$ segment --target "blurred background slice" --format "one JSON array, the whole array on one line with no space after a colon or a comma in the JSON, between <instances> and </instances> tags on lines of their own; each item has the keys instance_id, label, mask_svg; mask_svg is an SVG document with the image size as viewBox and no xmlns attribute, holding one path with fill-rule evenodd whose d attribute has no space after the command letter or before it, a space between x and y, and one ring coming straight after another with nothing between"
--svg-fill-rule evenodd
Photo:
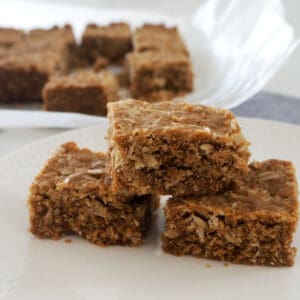
<instances>
[{"instance_id":1,"label":"blurred background slice","mask_svg":"<svg viewBox=\"0 0 300 300\"><path fill-rule=\"evenodd\" d=\"M66 0L62 1L58 0L37 0L36 2L63 3L85 4L101 8L128 9L133 8L141 11L144 10L148 10L164 14L168 14L174 17L191 16L196 11L200 4L207 0L191 0L185 1L163 0L146 0L144 1L136 0ZM300 97L300 81L299 77L300 55L300 49L298 47L291 56L289 60L264 88L265 90L276 93L284 94L297 97ZM283 0L282 2L286 16L288 20L294 28L296 36L300 36L300 0ZM238 0L241 2L246 2L242 0ZM277 0L270 2L278 2Z\"/></svg>"}]
</instances>

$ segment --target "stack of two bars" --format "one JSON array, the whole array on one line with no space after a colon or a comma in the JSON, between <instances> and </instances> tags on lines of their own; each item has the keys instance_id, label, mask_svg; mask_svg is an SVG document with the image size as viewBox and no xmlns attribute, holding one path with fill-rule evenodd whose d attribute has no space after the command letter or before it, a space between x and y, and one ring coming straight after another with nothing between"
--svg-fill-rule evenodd
<instances>
[{"instance_id":1,"label":"stack of two bars","mask_svg":"<svg viewBox=\"0 0 300 300\"><path fill-rule=\"evenodd\" d=\"M199 105L194 106L182 103L162 102L153 104L132 100L108 104L110 156L110 171L115 189L144 194L172 195L165 206L166 227L162 237L164 251L176 255L191 255L248 264L271 265L293 265L296 251L291 245L298 218L297 185L294 168L290 162L277 160L270 160L260 163L254 162L248 166L249 155L248 145L233 114L227 110L210 108Z\"/></svg>"}]
</instances>

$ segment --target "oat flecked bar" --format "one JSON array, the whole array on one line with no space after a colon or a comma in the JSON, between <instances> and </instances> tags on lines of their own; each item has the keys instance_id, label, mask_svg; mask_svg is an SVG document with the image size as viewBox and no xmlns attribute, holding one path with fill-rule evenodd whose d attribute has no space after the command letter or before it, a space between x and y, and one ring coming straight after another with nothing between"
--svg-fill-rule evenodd
<instances>
[{"instance_id":1,"label":"oat flecked bar","mask_svg":"<svg viewBox=\"0 0 300 300\"><path fill-rule=\"evenodd\" d=\"M166 228L163 234L163 248L166 252L176 255L190 255L227 261L244 264L279 266L291 266L294 262L296 249L291 246L298 219L298 194L294 168L291 162L276 160L270 160L260 163L253 163L249 174L237 187L222 194L197 197L175 197L168 201L165 209L166 223Z\"/></svg>"},{"instance_id":2,"label":"oat flecked bar","mask_svg":"<svg viewBox=\"0 0 300 300\"><path fill-rule=\"evenodd\" d=\"M166 51L176 53L181 53L189 56L188 51L183 41L177 28L175 27L167 27L162 24L157 25L151 24L144 24L143 26L136 29L133 34L133 45L134 51L138 52L151 51Z\"/></svg>"},{"instance_id":3,"label":"oat flecked bar","mask_svg":"<svg viewBox=\"0 0 300 300\"><path fill-rule=\"evenodd\" d=\"M111 190L111 179L106 172L107 156L101 153L96 153L86 149L80 149L73 143L66 143L60 147L59 151L48 161L43 169L35 179L31 187L28 203L30 214L30 231L39 238L59 239L66 235L75 234L101 246L117 244L121 245L138 246L142 244L152 219L152 212L158 207L158 197L151 195L144 195L139 197L130 195L124 190L114 194Z\"/></svg>"},{"instance_id":4,"label":"oat flecked bar","mask_svg":"<svg viewBox=\"0 0 300 300\"><path fill-rule=\"evenodd\" d=\"M2 48L2 47L7 49L20 42L21 42L25 35L24 31L22 30L10 28L6 28L0 27L0 48Z\"/></svg>"},{"instance_id":5,"label":"oat flecked bar","mask_svg":"<svg viewBox=\"0 0 300 300\"><path fill-rule=\"evenodd\" d=\"M32 30L19 41L4 52L0 50L0 101L17 101L28 100L33 101L42 99L42 90L45 84L52 75L58 72L63 72L68 68L67 63L69 59L69 50L75 44L75 40L72 29L69 25L62 27L54 27L50 29L38 29Z\"/></svg>"},{"instance_id":6,"label":"oat flecked bar","mask_svg":"<svg viewBox=\"0 0 300 300\"><path fill-rule=\"evenodd\" d=\"M118 82L114 75L108 71L103 71L98 73L88 70L82 69L84 70L79 70L66 75L55 76L51 77L49 81L45 86L43 90L44 109L50 111L59 111L74 112L98 115L106 115L106 104L111 101L115 101L119 99L118 90Z\"/></svg>"},{"instance_id":7,"label":"oat flecked bar","mask_svg":"<svg viewBox=\"0 0 300 300\"><path fill-rule=\"evenodd\" d=\"M18 53L12 53L4 57L0 57L0 101L37 101L42 99L42 90L51 75L58 71L57 66L62 63L62 56L58 53L54 53L51 51L41 51L43 52L25 53L21 55Z\"/></svg>"},{"instance_id":8,"label":"oat flecked bar","mask_svg":"<svg viewBox=\"0 0 300 300\"><path fill-rule=\"evenodd\" d=\"M89 24L86 28L83 34L82 39L82 47L85 52L87 57L92 64L99 56L106 58L111 62L120 62L124 58L125 54L129 52L132 47L131 34L129 25L126 23L119 22L121 23L114 23L104 26L93 24Z\"/></svg>"},{"instance_id":9,"label":"oat flecked bar","mask_svg":"<svg viewBox=\"0 0 300 300\"><path fill-rule=\"evenodd\" d=\"M124 187L139 193L153 193L163 195L183 195L215 193L229 187L233 181L247 175L249 154L248 147L248 142L243 135L237 121L232 113L227 110L208 107L201 105L192 105L184 103L166 102L151 103L135 100L125 100L108 104L108 117L110 125L108 135L110 146L110 170L116 188Z\"/></svg>"},{"instance_id":10,"label":"oat flecked bar","mask_svg":"<svg viewBox=\"0 0 300 300\"><path fill-rule=\"evenodd\" d=\"M130 82L130 89L133 97L141 98L146 101L152 102L156 101L169 100L177 96L181 96L192 91L193 89L193 73L189 57L182 53L179 53L167 51L147 51L143 52L132 52L127 55L125 61L125 66Z\"/></svg>"}]
</instances>

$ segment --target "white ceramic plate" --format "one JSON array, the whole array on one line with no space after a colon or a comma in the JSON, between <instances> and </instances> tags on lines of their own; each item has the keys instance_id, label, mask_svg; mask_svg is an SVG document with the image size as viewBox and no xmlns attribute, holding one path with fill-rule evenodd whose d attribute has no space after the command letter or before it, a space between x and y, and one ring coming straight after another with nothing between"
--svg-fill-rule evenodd
<instances>
[{"instance_id":1,"label":"white ceramic plate","mask_svg":"<svg viewBox=\"0 0 300 300\"><path fill-rule=\"evenodd\" d=\"M67 244L63 241L39 240L28 233L28 212L26 206L29 185L46 160L59 144L71 140L78 142L80 146L86 146L96 150L106 150L105 134L107 125L105 120L97 126L70 131L34 143L10 154L0 160L0 234L1 238L0 257L0 299L29 300L46 299L128 299L132 300L149 299L294 299L300 298L300 257L297 258L294 266L290 268L277 268L230 265L226 267L220 262L189 257L174 257L161 252L160 235L163 229L162 211L143 248L115 247L100 248L81 239L72 237L73 243ZM273 157L292 160L300 172L300 127L286 124L260 120L242 118L240 121L246 135L252 142L252 150L256 159L261 160ZM300 249L299 229L294 244Z\"/></svg>"},{"instance_id":2,"label":"white ceramic plate","mask_svg":"<svg viewBox=\"0 0 300 300\"><path fill-rule=\"evenodd\" d=\"M181 18L149 11L135 10L133 1L126 1L128 9L124 10L109 9L101 7L86 6L75 4L69 4L22 0L1 0L0 5L0 26L10 26L28 29L35 27L47 27L55 25L62 25L67 22L72 24L78 39L87 22L95 22L101 24L106 24L110 22L127 21L133 28L146 22L155 23L164 23L168 25L178 25L188 45L192 58L195 77L195 91L183 99L192 103L200 103L231 108L245 101L258 92L279 69L296 47L297 43L293 28L285 19L284 10L280 0L253 0L249 1L233 0L205 0L199 1L199 8ZM119 0L120 6L124 7L124 3ZM116 8L119 1L113 1ZM174 5L173 1L169 1L169 5ZM166 6L166 1L161 5Z\"/></svg>"}]
</instances>

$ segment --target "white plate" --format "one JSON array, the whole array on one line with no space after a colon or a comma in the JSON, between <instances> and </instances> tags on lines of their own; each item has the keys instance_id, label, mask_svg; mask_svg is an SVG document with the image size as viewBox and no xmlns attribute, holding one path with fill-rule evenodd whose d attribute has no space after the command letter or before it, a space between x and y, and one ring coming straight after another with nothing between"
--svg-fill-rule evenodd
<instances>
[{"instance_id":1,"label":"white plate","mask_svg":"<svg viewBox=\"0 0 300 300\"><path fill-rule=\"evenodd\" d=\"M128 299L132 300L149 299L293 299L300 298L300 257L297 258L294 266L290 268L251 267L231 264L227 267L221 262L189 257L175 257L162 253L160 243L160 235L163 229L163 220L161 210L158 220L143 248L115 247L101 248L78 238L73 238L73 244L67 244L63 241L39 240L28 234L28 212L26 206L26 200L30 183L45 161L59 144L71 140L78 142L80 146L87 146L97 150L106 150L105 134L107 125L105 120L97 126L70 131L34 143L10 154L0 160L0 234L1 238L0 257L0 299L28 300L39 299ZM292 160L299 172L300 168L300 127L286 124L260 120L241 118L240 121L246 135L252 142L252 150L256 159L263 160L271 157ZM295 239L295 245L300 248L299 230Z\"/></svg>"},{"instance_id":2,"label":"white plate","mask_svg":"<svg viewBox=\"0 0 300 300\"><path fill-rule=\"evenodd\" d=\"M96 7L47 2L21 1L8 0L0 2L0 26L10 26L28 29L35 27L47 27L55 25L62 25L67 22L73 25L76 35L78 39L86 24L90 22L105 24L122 20L130 23L133 28L146 22L155 23L163 22L169 25L178 25L189 47L191 53L195 75L195 91L183 100L193 103L201 103L230 108L234 107L248 99L260 90L277 71L291 54L297 45L297 40L294 35L294 30L286 20L280 0L253 0L249 1L233 0L205 0L201 1L197 10L180 18L147 11L134 10L133 2L128 3L128 10L112 10ZM169 5L174 5L173 1L169 1ZM119 5L125 7L121 0ZM113 1L116 7L118 1ZM167 1L163 1L165 6Z\"/></svg>"}]
</instances>

